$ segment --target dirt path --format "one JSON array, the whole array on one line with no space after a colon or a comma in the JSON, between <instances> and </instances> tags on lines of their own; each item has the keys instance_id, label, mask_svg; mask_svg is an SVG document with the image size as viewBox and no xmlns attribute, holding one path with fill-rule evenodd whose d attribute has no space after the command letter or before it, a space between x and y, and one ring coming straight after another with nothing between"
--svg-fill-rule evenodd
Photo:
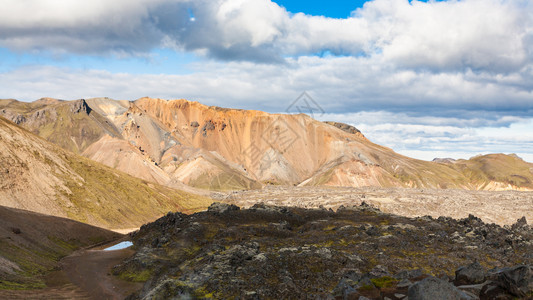
<instances>
[{"instance_id":1,"label":"dirt path","mask_svg":"<svg viewBox=\"0 0 533 300\"><path fill-rule=\"evenodd\" d=\"M123 299L129 295L142 287L142 283L132 283L121 280L111 275L111 268L134 254L134 250L124 249L122 250L109 251L99 250L80 250L61 260L61 270L53 272L46 277L47 288L40 290L12 291L6 290L0 290L0 299L84 299L88 300L93 299L97 300L110 299Z\"/></svg>"},{"instance_id":2,"label":"dirt path","mask_svg":"<svg viewBox=\"0 0 533 300\"><path fill-rule=\"evenodd\" d=\"M65 258L60 262L64 273L72 283L88 294L93 299L123 299L133 292L141 288L142 284L126 282L119 279L111 275L111 268L134 254L134 250L125 249L121 250L110 251L96 250L83 250L75 253Z\"/></svg>"}]
</instances>

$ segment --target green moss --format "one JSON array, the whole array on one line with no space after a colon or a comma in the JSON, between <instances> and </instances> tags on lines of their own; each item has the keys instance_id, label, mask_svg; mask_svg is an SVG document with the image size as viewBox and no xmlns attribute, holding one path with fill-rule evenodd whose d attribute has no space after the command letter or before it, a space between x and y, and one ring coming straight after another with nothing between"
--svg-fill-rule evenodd
<instances>
[{"instance_id":1,"label":"green moss","mask_svg":"<svg viewBox=\"0 0 533 300\"><path fill-rule=\"evenodd\" d=\"M364 285L358 288L359 291L370 291L375 289L375 286L370 284L368 285Z\"/></svg>"},{"instance_id":2,"label":"green moss","mask_svg":"<svg viewBox=\"0 0 533 300\"><path fill-rule=\"evenodd\" d=\"M193 291L193 294L195 298L200 299L214 299L214 293L207 291L206 287L201 287Z\"/></svg>"},{"instance_id":3,"label":"green moss","mask_svg":"<svg viewBox=\"0 0 533 300\"><path fill-rule=\"evenodd\" d=\"M42 281L23 283L8 281L6 281L0 280L0 290L28 290L41 289L46 287L46 285Z\"/></svg>"},{"instance_id":4,"label":"green moss","mask_svg":"<svg viewBox=\"0 0 533 300\"><path fill-rule=\"evenodd\" d=\"M202 248L200 246L196 245L193 246L188 248L185 248L183 249L187 255L191 256L195 256Z\"/></svg>"},{"instance_id":5,"label":"green moss","mask_svg":"<svg viewBox=\"0 0 533 300\"><path fill-rule=\"evenodd\" d=\"M66 241L54 236L48 236L48 240L49 239L59 246L65 249L72 251L76 250L76 249L80 248L81 244L79 241L74 240Z\"/></svg>"},{"instance_id":6,"label":"green moss","mask_svg":"<svg viewBox=\"0 0 533 300\"><path fill-rule=\"evenodd\" d=\"M122 272L118 275L118 277L124 280L134 282L144 282L148 280L152 275L152 270L146 269L142 271L137 273L137 272L128 271Z\"/></svg>"},{"instance_id":7,"label":"green moss","mask_svg":"<svg viewBox=\"0 0 533 300\"><path fill-rule=\"evenodd\" d=\"M389 288L394 286L397 284L398 280L388 276L383 276L385 277L371 279L371 281L374 285L375 286L380 289L383 288Z\"/></svg>"},{"instance_id":8,"label":"green moss","mask_svg":"<svg viewBox=\"0 0 533 300\"><path fill-rule=\"evenodd\" d=\"M69 218L83 222L88 222L109 228L134 227L170 211L183 211L187 213L205 209L212 201L201 196L188 194L184 192L149 183L81 157L65 156L69 165L83 180L78 180L67 174L58 175L66 184L71 193L64 192L62 196L72 203L73 207L63 207Z\"/></svg>"}]
</instances>

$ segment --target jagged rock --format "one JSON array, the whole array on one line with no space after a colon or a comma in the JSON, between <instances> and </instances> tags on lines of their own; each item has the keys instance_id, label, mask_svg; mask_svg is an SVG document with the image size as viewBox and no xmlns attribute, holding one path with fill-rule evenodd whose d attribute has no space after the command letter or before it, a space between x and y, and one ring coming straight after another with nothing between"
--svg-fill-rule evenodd
<instances>
[{"instance_id":1,"label":"jagged rock","mask_svg":"<svg viewBox=\"0 0 533 300\"><path fill-rule=\"evenodd\" d=\"M348 297L352 294L356 293L357 291L354 287L356 286L357 282L347 278L343 278L339 283L334 289L332 292L333 296L338 297L342 297L342 299L348 299Z\"/></svg>"},{"instance_id":2,"label":"jagged rock","mask_svg":"<svg viewBox=\"0 0 533 300\"><path fill-rule=\"evenodd\" d=\"M190 126L195 128L199 127L199 123L196 121L192 121L190 124Z\"/></svg>"},{"instance_id":3,"label":"jagged rock","mask_svg":"<svg viewBox=\"0 0 533 300\"><path fill-rule=\"evenodd\" d=\"M211 212L221 214L231 211L237 211L241 209L237 206L232 204L221 203L219 202L215 202L208 207L208 212Z\"/></svg>"},{"instance_id":4,"label":"jagged rock","mask_svg":"<svg viewBox=\"0 0 533 300\"><path fill-rule=\"evenodd\" d=\"M73 101L70 107L70 112L73 113L78 113L83 112L89 115L92 109L89 107L84 99L80 99L82 100Z\"/></svg>"},{"instance_id":5,"label":"jagged rock","mask_svg":"<svg viewBox=\"0 0 533 300\"><path fill-rule=\"evenodd\" d=\"M515 296L520 297L525 297L526 295L530 295L533 291L533 267L529 266L516 266L516 267L504 269L497 273L497 284L506 291Z\"/></svg>"},{"instance_id":6,"label":"jagged rock","mask_svg":"<svg viewBox=\"0 0 533 300\"><path fill-rule=\"evenodd\" d=\"M344 123L329 121L325 121L324 123L334 126L342 130L351 134L353 134L362 133L355 127Z\"/></svg>"},{"instance_id":7,"label":"jagged rock","mask_svg":"<svg viewBox=\"0 0 533 300\"><path fill-rule=\"evenodd\" d=\"M482 299L491 299L508 300L512 300L516 298L516 297L511 295L503 288L496 282L488 282L490 283L484 285L481 290L479 295L481 300Z\"/></svg>"},{"instance_id":8,"label":"jagged rock","mask_svg":"<svg viewBox=\"0 0 533 300\"><path fill-rule=\"evenodd\" d=\"M20 124L25 122L26 120L26 118L22 115L16 115L12 120L15 124L20 125Z\"/></svg>"},{"instance_id":9,"label":"jagged rock","mask_svg":"<svg viewBox=\"0 0 533 300\"><path fill-rule=\"evenodd\" d=\"M408 296L409 300L433 300L437 299L442 300L468 300L472 299L468 295L456 288L453 284L434 277L429 277L416 283L409 287L408 292Z\"/></svg>"},{"instance_id":10,"label":"jagged rock","mask_svg":"<svg viewBox=\"0 0 533 300\"><path fill-rule=\"evenodd\" d=\"M395 274L394 277L395 278L401 280L405 279L409 279L422 276L423 274L422 270L418 269L414 269L416 270L402 270Z\"/></svg>"},{"instance_id":11,"label":"jagged rock","mask_svg":"<svg viewBox=\"0 0 533 300\"><path fill-rule=\"evenodd\" d=\"M412 282L407 279L402 279L396 286L399 288L407 288L413 284Z\"/></svg>"},{"instance_id":12,"label":"jagged rock","mask_svg":"<svg viewBox=\"0 0 533 300\"><path fill-rule=\"evenodd\" d=\"M204 125L202 128L203 136L206 137L207 135L207 131L211 131L215 129L215 127L214 123L210 120L208 120Z\"/></svg>"},{"instance_id":13,"label":"jagged rock","mask_svg":"<svg viewBox=\"0 0 533 300\"><path fill-rule=\"evenodd\" d=\"M455 283L457 285L463 285L478 284L484 282L486 273L485 269L477 262L475 262L467 266L464 266L455 271L455 276L456 274Z\"/></svg>"},{"instance_id":14,"label":"jagged rock","mask_svg":"<svg viewBox=\"0 0 533 300\"><path fill-rule=\"evenodd\" d=\"M391 275L386 267L385 267L381 265L377 265L369 272L369 276L372 278L378 278Z\"/></svg>"},{"instance_id":15,"label":"jagged rock","mask_svg":"<svg viewBox=\"0 0 533 300\"><path fill-rule=\"evenodd\" d=\"M514 230L520 229L526 227L527 229L528 225L528 224L525 216L521 217L523 218L518 219L516 223L511 226L511 229Z\"/></svg>"},{"instance_id":16,"label":"jagged rock","mask_svg":"<svg viewBox=\"0 0 533 300\"><path fill-rule=\"evenodd\" d=\"M469 285L463 285L456 287L459 289L464 292L467 292L472 294L476 296L477 297L479 297L483 288L487 283L488 282L484 282L484 283Z\"/></svg>"}]
</instances>

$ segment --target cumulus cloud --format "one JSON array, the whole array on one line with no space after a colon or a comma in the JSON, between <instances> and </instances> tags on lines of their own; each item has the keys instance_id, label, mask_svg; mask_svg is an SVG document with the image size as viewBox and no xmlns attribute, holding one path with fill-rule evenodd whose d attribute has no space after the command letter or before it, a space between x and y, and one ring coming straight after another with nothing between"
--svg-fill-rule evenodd
<instances>
[{"instance_id":1,"label":"cumulus cloud","mask_svg":"<svg viewBox=\"0 0 533 300\"><path fill-rule=\"evenodd\" d=\"M202 0L70 1L44 0L4 1L0 13L0 45L20 50L37 49L84 53L142 53L156 47L166 46L182 51L193 51L226 60L242 60L268 62L281 61L287 56L309 55L325 51L338 55L363 56L375 56L400 68L412 68L433 71L469 69L502 73L518 70L532 58L533 33L532 4L526 0L475 0L428 2L401 0L375 0L354 11L350 18L339 19L288 13L285 9L268 0Z\"/></svg>"},{"instance_id":2,"label":"cumulus cloud","mask_svg":"<svg viewBox=\"0 0 533 300\"><path fill-rule=\"evenodd\" d=\"M210 61L190 64L191 73L182 75L118 74L100 70L82 70L45 67L33 67L21 68L0 74L3 95L28 100L46 95L70 99L72 98L104 95L109 97L134 99L144 95L157 96L165 98L176 98L183 97L216 105L223 101L226 106L266 110L273 112L282 112L301 92L308 91L322 107L324 111L332 113L367 111L386 111L420 117L426 115L466 120L465 126L483 125L482 122L495 122L505 116L530 116L533 111L533 93L531 88L518 86L507 81L506 76L490 77L485 73L435 73L396 69L382 65L363 57L326 57L308 56L288 59L284 65L256 64L249 62L233 62L225 63ZM527 74L517 73L509 76L526 78ZM63 88L63 86L76 86L77 88Z\"/></svg>"}]
</instances>

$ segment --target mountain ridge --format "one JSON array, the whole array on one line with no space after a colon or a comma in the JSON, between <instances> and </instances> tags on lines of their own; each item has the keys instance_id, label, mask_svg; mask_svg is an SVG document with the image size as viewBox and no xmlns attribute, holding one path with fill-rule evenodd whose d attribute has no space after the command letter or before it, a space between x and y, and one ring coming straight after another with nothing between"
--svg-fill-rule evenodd
<instances>
[{"instance_id":1,"label":"mountain ridge","mask_svg":"<svg viewBox=\"0 0 533 300\"><path fill-rule=\"evenodd\" d=\"M206 190L228 190L258 188L265 184L300 185L404 187L413 188L448 188L498 190L533 190L533 172L524 172L531 164L502 158L490 159L484 165L493 164L499 168L506 167L498 160L512 162L513 168L503 175L497 177L493 167L483 167L483 163L468 163L450 164L417 160L396 153L391 149L372 143L356 127L336 122L319 122L304 114L270 114L263 111L222 108L181 99L167 100L144 97L133 101L99 98L71 101L62 101L49 99L26 103L9 100L0 100L0 113L41 136L65 148L140 178L171 187L181 187L185 184ZM44 123L35 122L30 116L38 111L46 111Z\"/></svg>"}]
</instances>

